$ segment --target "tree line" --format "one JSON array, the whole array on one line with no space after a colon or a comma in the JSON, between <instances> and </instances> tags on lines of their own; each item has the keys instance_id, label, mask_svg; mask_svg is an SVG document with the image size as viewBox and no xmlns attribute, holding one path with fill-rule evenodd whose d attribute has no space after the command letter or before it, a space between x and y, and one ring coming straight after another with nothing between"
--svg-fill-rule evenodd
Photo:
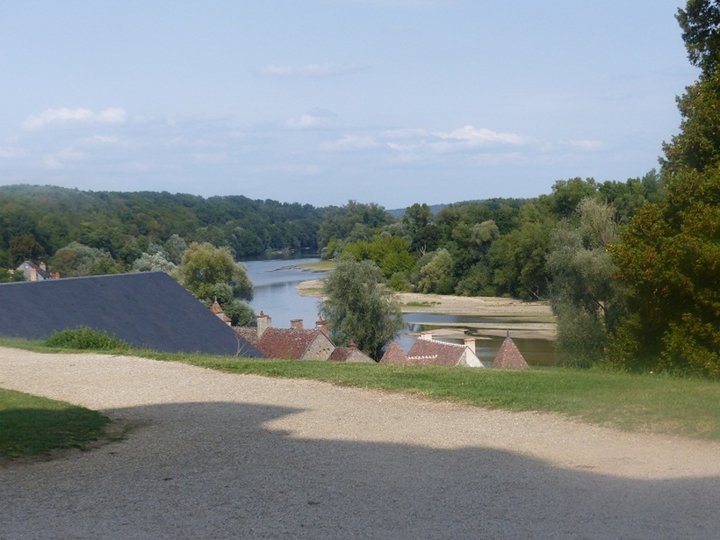
<instances>
[{"instance_id":1,"label":"tree line","mask_svg":"<svg viewBox=\"0 0 720 540\"><path fill-rule=\"evenodd\" d=\"M92 192L48 186L17 185L0 187L0 264L9 268L25 259L51 261L58 251L74 242L99 251L107 256L100 263L104 270L129 270L134 262L151 248L152 244L164 244L175 234L188 242L208 242L218 246L227 246L235 258L253 257L280 250L318 252L318 228L325 215L334 211L296 203L282 203L271 200L254 200L241 196L230 196L205 198L191 195L150 192L123 193L119 192Z\"/></svg>"}]
</instances>

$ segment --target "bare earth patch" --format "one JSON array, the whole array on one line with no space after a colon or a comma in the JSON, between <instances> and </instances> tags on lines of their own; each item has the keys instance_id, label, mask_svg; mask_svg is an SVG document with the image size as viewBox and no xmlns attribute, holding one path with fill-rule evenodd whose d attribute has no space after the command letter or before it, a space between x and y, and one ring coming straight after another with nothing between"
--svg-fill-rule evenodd
<instances>
[{"instance_id":1,"label":"bare earth patch","mask_svg":"<svg viewBox=\"0 0 720 540\"><path fill-rule=\"evenodd\" d=\"M120 441L89 452L69 455L53 461L0 466L0 538L30 538L470 538L708 538L720 531L720 444L672 437L628 433L580 424L555 415L494 411L304 381L296 381L227 374L186 365L134 358L96 355L50 355L0 348L0 386L71 402L95 409L135 427Z\"/></svg>"}]
</instances>

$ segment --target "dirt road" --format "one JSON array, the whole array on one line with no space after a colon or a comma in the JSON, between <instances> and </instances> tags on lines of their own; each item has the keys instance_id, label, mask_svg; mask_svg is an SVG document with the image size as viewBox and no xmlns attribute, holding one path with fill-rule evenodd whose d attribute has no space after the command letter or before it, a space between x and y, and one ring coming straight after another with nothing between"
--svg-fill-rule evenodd
<instances>
[{"instance_id":1,"label":"dirt road","mask_svg":"<svg viewBox=\"0 0 720 540\"><path fill-rule=\"evenodd\" d=\"M552 415L493 411L309 382L224 374L184 365L133 358L92 355L43 355L0 348L0 386L81 404L133 425L126 439L89 452L70 454L54 461L0 465L0 538L451 538L716 538L720 529L720 444L666 437L624 433L580 424Z\"/></svg>"}]
</instances>

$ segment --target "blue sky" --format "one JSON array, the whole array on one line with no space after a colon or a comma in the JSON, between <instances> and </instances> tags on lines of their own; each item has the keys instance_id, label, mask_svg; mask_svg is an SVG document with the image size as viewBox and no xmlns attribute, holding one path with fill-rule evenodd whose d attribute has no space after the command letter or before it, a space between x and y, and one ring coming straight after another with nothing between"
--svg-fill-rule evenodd
<instances>
[{"instance_id":1,"label":"blue sky","mask_svg":"<svg viewBox=\"0 0 720 540\"><path fill-rule=\"evenodd\" d=\"M49 184L93 190L160 190L209 196L233 194L318 205L343 204L350 199L396 208L419 202L437 203L493 197L528 197L549 192L554 181L576 176L625 181L656 167L662 143L677 132L680 119L674 100L698 76L687 60L674 14L683 2L663 0L577 0L488 2L484 0L417 0L53 1L0 1L0 185L20 183Z\"/></svg>"}]
</instances>

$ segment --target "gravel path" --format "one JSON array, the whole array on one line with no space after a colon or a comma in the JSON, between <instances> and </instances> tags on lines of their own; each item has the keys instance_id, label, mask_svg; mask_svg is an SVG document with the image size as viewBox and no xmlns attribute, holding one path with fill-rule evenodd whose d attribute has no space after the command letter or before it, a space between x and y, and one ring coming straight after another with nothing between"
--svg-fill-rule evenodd
<instances>
[{"instance_id":1,"label":"gravel path","mask_svg":"<svg viewBox=\"0 0 720 540\"><path fill-rule=\"evenodd\" d=\"M68 454L54 461L0 465L0 538L449 538L717 538L720 533L720 444L677 438L625 433L579 424L552 415L493 411L310 382L225 374L185 365L133 358L90 355L45 355L0 348L0 386L73 402L98 410L134 426L126 439L89 452Z\"/></svg>"}]
</instances>

